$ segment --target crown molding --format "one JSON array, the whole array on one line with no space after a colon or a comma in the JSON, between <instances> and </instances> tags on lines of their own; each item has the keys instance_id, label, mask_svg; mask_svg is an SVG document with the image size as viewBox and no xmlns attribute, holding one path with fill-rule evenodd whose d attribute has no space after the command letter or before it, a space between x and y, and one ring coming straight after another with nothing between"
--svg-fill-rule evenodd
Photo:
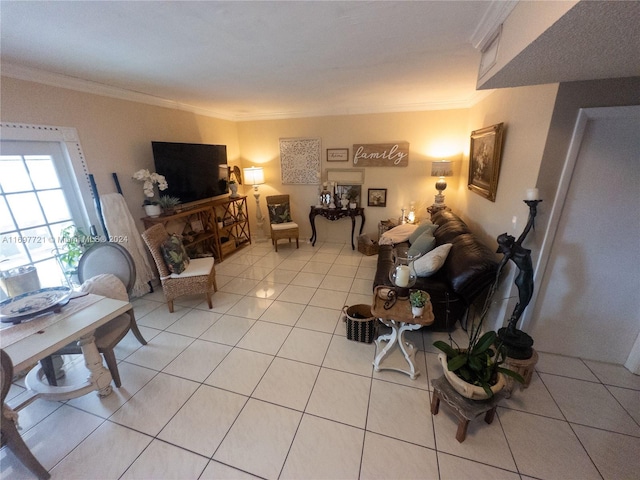
<instances>
[{"instance_id":1,"label":"crown molding","mask_svg":"<svg viewBox=\"0 0 640 480\"><path fill-rule=\"evenodd\" d=\"M189 112L195 114L234 122L251 121L278 120L315 117L391 113L422 111L463 109L470 108L491 93L491 90L483 91L475 91L471 97L463 100L447 102L439 102L393 105L350 107L343 106L311 111L294 111L272 112L261 114L240 114L216 111L182 103L172 100L77 78L14 64L2 62L1 72L2 76L39 83L51 86L129 101Z\"/></svg>"},{"instance_id":2,"label":"crown molding","mask_svg":"<svg viewBox=\"0 0 640 480\"><path fill-rule=\"evenodd\" d=\"M482 51L487 45L494 38L499 27L506 19L519 2L519 0L493 0L484 15L470 39L472 46L476 49Z\"/></svg>"},{"instance_id":3,"label":"crown molding","mask_svg":"<svg viewBox=\"0 0 640 480\"><path fill-rule=\"evenodd\" d=\"M12 78L39 83L51 86L103 96L185 111L200 115L226 120L235 121L234 116L220 112L202 108L155 96L111 86L78 78L9 63L2 62L1 75Z\"/></svg>"}]
</instances>

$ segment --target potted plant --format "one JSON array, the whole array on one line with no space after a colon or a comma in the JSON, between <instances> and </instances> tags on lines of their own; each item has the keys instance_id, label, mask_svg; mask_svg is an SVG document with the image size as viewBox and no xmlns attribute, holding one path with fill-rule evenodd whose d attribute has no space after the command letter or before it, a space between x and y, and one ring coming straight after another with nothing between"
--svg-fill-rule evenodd
<instances>
[{"instance_id":1,"label":"potted plant","mask_svg":"<svg viewBox=\"0 0 640 480\"><path fill-rule=\"evenodd\" d=\"M347 197L349 200L349 208L353 209L357 208L357 198L359 197L359 193L357 189L355 187L351 187L348 191L347 193Z\"/></svg>"},{"instance_id":2,"label":"potted plant","mask_svg":"<svg viewBox=\"0 0 640 480\"><path fill-rule=\"evenodd\" d=\"M94 243L95 239L87 234L81 228L71 225L62 230L58 243L58 251L56 257L62 269L64 274L70 282L77 284L77 271L79 262L81 257L88 248Z\"/></svg>"},{"instance_id":3,"label":"potted plant","mask_svg":"<svg viewBox=\"0 0 640 480\"><path fill-rule=\"evenodd\" d=\"M409 299L412 309L413 318L422 317L426 303L430 301L430 295L426 292L422 290L413 290L410 294Z\"/></svg>"},{"instance_id":4,"label":"potted plant","mask_svg":"<svg viewBox=\"0 0 640 480\"><path fill-rule=\"evenodd\" d=\"M174 213L177 206L180 205L180 199L173 196L164 195L160 197L158 202L165 214L170 215Z\"/></svg>"},{"instance_id":5,"label":"potted plant","mask_svg":"<svg viewBox=\"0 0 640 480\"><path fill-rule=\"evenodd\" d=\"M488 331L482 334L482 322L485 318L481 318L481 321L471 327L468 346L464 348L454 347L442 341L437 341L432 344L442 352L438 357L443 369L445 376L453 388L465 397L476 400L489 398L506 386L504 375L509 376L521 383L525 381L520 374L502 366L506 358L506 348L498 338L495 331Z\"/></svg>"},{"instance_id":6,"label":"potted plant","mask_svg":"<svg viewBox=\"0 0 640 480\"><path fill-rule=\"evenodd\" d=\"M143 191L146 198L143 203L143 207L148 217L158 217L161 213L161 208L158 201L152 200L155 195L155 190L154 186L158 184L158 190L162 191L168 188L168 185L164 176L154 172L152 173L147 169L141 169L133 174L133 179L144 182L143 187Z\"/></svg>"}]
</instances>

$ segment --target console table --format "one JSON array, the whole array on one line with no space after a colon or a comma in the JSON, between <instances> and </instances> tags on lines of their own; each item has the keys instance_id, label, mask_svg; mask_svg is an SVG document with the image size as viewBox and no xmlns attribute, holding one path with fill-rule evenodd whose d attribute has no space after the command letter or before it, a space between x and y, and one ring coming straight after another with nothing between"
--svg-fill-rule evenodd
<instances>
[{"instance_id":1,"label":"console table","mask_svg":"<svg viewBox=\"0 0 640 480\"><path fill-rule=\"evenodd\" d=\"M365 221L364 208L361 207L353 209L344 209L336 208L332 209L328 208L319 208L311 205L311 208L309 218L312 229L312 236L310 240L314 247L317 239L315 223L315 217L319 215L331 221L335 221L344 218L350 217L352 223L351 236L352 250L355 250L354 235L356 221L356 217L361 217L361 223L359 233L361 235Z\"/></svg>"}]
</instances>

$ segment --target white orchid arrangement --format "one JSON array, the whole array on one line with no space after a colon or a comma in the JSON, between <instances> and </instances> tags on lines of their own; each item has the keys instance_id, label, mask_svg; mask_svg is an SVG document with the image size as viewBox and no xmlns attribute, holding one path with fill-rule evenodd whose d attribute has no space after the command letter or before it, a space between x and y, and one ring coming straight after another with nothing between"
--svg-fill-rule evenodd
<instances>
[{"instance_id":1,"label":"white orchid arrangement","mask_svg":"<svg viewBox=\"0 0 640 480\"><path fill-rule=\"evenodd\" d=\"M143 186L143 190L146 197L145 204L151 203L149 199L150 198L154 197L155 193L154 189L154 185L158 184L158 189L162 191L168 188L168 184L164 176L154 172L152 173L147 169L141 169L133 174L133 179L144 182Z\"/></svg>"}]
</instances>

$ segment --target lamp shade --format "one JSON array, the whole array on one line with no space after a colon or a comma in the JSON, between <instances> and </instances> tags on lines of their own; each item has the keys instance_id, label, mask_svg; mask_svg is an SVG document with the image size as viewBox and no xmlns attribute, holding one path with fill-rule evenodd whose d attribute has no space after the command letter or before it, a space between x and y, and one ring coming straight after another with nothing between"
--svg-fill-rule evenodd
<instances>
[{"instance_id":1,"label":"lamp shade","mask_svg":"<svg viewBox=\"0 0 640 480\"><path fill-rule=\"evenodd\" d=\"M243 168L245 184L252 185L260 185L265 183L263 167L251 167L249 168Z\"/></svg>"},{"instance_id":2,"label":"lamp shade","mask_svg":"<svg viewBox=\"0 0 640 480\"><path fill-rule=\"evenodd\" d=\"M440 177L446 177L453 176L452 161L448 161L436 161L432 162L431 176Z\"/></svg>"}]
</instances>

